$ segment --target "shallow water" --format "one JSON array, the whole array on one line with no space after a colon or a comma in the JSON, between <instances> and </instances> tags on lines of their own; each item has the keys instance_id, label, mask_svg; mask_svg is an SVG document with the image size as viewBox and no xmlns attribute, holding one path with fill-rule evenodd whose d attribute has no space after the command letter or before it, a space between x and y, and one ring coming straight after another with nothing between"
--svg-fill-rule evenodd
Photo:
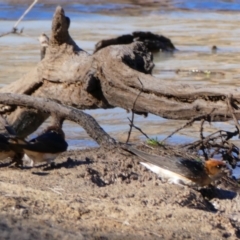
<instances>
[{"instance_id":1,"label":"shallow water","mask_svg":"<svg viewBox=\"0 0 240 240\"><path fill-rule=\"evenodd\" d=\"M71 24L70 33L79 46L90 53L94 52L94 44L100 40L139 30L150 31L169 37L178 49L174 54L159 53L154 55L155 68L153 74L157 77L160 85L164 81L179 81L183 83L213 85L232 85L239 86L240 82L239 60L239 38L240 34L239 25L240 16L238 12L240 8L240 1L194 1L191 5L189 1L173 1L167 6L161 8L157 5L146 6L133 4L132 1L122 1L122 3L115 3L111 1L104 3L95 0L93 5L82 1L78 4L64 4L65 14L71 18ZM0 87L19 78L26 73L40 61L39 46L37 38L43 31L50 36L51 20L56 4L40 4L36 5L20 24L18 28L24 27L24 36L10 35L0 38ZM96 118L104 129L114 137L122 141L126 140L129 128L128 118L131 114L120 108L105 110L85 110ZM136 116L134 123L150 136L162 140L175 129L183 125L186 121L179 121L167 120L150 114L147 118ZM0 1L0 34L11 30L16 20L26 8L27 5L13 5ZM78 125L66 121L64 127L70 148L82 148L96 145ZM190 127L171 137L168 142L177 143L189 142L199 137L199 122ZM218 128L235 129L231 123L213 123L211 127L206 123L206 132L212 132ZM146 140L139 132L134 130L131 141ZM191 73L192 69L207 70L217 73ZM217 53L213 54L210 49L215 44L218 48ZM181 70L178 74L175 70Z\"/></svg>"}]
</instances>

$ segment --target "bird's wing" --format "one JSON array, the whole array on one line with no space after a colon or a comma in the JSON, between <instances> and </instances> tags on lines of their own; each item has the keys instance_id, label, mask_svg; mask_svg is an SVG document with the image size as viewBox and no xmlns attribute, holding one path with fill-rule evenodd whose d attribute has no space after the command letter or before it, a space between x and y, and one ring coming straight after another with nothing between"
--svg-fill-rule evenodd
<instances>
[{"instance_id":1,"label":"bird's wing","mask_svg":"<svg viewBox=\"0 0 240 240\"><path fill-rule=\"evenodd\" d=\"M66 151L68 146L67 142L60 136L56 133L54 132L50 132L39 136L31 140L26 144L22 145L22 148L27 150L36 151L34 152L52 153L56 153Z\"/></svg>"},{"instance_id":2,"label":"bird's wing","mask_svg":"<svg viewBox=\"0 0 240 240\"><path fill-rule=\"evenodd\" d=\"M202 171L203 167L202 163L197 161L185 159L181 159L174 156L172 157L167 157L155 155L152 155L139 150L132 146L127 146L127 150L133 153L144 160L159 167L169 170L185 177L192 179L197 179L202 177L202 174L206 174Z\"/></svg>"},{"instance_id":3,"label":"bird's wing","mask_svg":"<svg viewBox=\"0 0 240 240\"><path fill-rule=\"evenodd\" d=\"M8 138L3 135L0 135L0 152L6 152L11 150L10 147L10 145L8 141Z\"/></svg>"}]
</instances>

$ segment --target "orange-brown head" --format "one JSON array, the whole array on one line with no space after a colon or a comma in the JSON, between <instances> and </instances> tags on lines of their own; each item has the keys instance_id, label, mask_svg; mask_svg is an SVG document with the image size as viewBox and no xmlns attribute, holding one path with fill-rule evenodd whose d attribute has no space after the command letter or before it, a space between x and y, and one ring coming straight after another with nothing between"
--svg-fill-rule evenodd
<instances>
[{"instance_id":1,"label":"orange-brown head","mask_svg":"<svg viewBox=\"0 0 240 240\"><path fill-rule=\"evenodd\" d=\"M210 159L205 162L205 169L207 174L213 181L221 177L230 173L230 169L227 167L226 162L214 159Z\"/></svg>"}]
</instances>

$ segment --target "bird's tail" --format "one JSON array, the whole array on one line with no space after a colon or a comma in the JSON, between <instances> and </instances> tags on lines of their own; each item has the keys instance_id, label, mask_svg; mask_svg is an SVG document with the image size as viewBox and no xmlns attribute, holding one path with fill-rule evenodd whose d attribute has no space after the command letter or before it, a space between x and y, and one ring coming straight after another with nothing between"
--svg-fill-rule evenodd
<instances>
[{"instance_id":1,"label":"bird's tail","mask_svg":"<svg viewBox=\"0 0 240 240\"><path fill-rule=\"evenodd\" d=\"M8 139L9 144L11 149L15 152L17 153L21 153L22 155L23 151L23 146L24 146L28 143L23 139L21 139L16 137L12 137Z\"/></svg>"},{"instance_id":2,"label":"bird's tail","mask_svg":"<svg viewBox=\"0 0 240 240\"><path fill-rule=\"evenodd\" d=\"M9 138L8 142L12 145L17 145L21 146L22 145L26 145L27 143L27 141L23 139L15 137L10 137L12 138Z\"/></svg>"},{"instance_id":3,"label":"bird's tail","mask_svg":"<svg viewBox=\"0 0 240 240\"><path fill-rule=\"evenodd\" d=\"M149 154L138 149L132 146L127 145L126 147L125 145L125 149L130 152L141 158L146 161L157 166L161 167L165 166L169 159L168 157L161 156ZM176 158L176 161L179 159L175 157L173 158ZM171 158L172 160L172 157Z\"/></svg>"}]
</instances>

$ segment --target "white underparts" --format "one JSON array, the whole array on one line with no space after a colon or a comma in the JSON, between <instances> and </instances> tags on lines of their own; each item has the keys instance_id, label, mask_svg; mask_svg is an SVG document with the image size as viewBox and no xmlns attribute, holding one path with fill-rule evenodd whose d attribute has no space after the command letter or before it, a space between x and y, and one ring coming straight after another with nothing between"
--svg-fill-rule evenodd
<instances>
[{"instance_id":1,"label":"white underparts","mask_svg":"<svg viewBox=\"0 0 240 240\"><path fill-rule=\"evenodd\" d=\"M155 173L162 179L167 179L169 183L173 184L186 185L192 185L195 183L190 180L191 179L185 178L185 177L175 173L171 171L149 163L144 162L140 162L140 164L141 164L151 171Z\"/></svg>"},{"instance_id":2,"label":"white underparts","mask_svg":"<svg viewBox=\"0 0 240 240\"><path fill-rule=\"evenodd\" d=\"M27 155L25 153L22 159L23 162L27 165L32 167L34 165L34 161Z\"/></svg>"},{"instance_id":3,"label":"white underparts","mask_svg":"<svg viewBox=\"0 0 240 240\"><path fill-rule=\"evenodd\" d=\"M47 162L49 164L61 153L39 153L31 151L25 150L25 153L22 160L28 165L30 166L34 166L35 163L40 162Z\"/></svg>"}]
</instances>

